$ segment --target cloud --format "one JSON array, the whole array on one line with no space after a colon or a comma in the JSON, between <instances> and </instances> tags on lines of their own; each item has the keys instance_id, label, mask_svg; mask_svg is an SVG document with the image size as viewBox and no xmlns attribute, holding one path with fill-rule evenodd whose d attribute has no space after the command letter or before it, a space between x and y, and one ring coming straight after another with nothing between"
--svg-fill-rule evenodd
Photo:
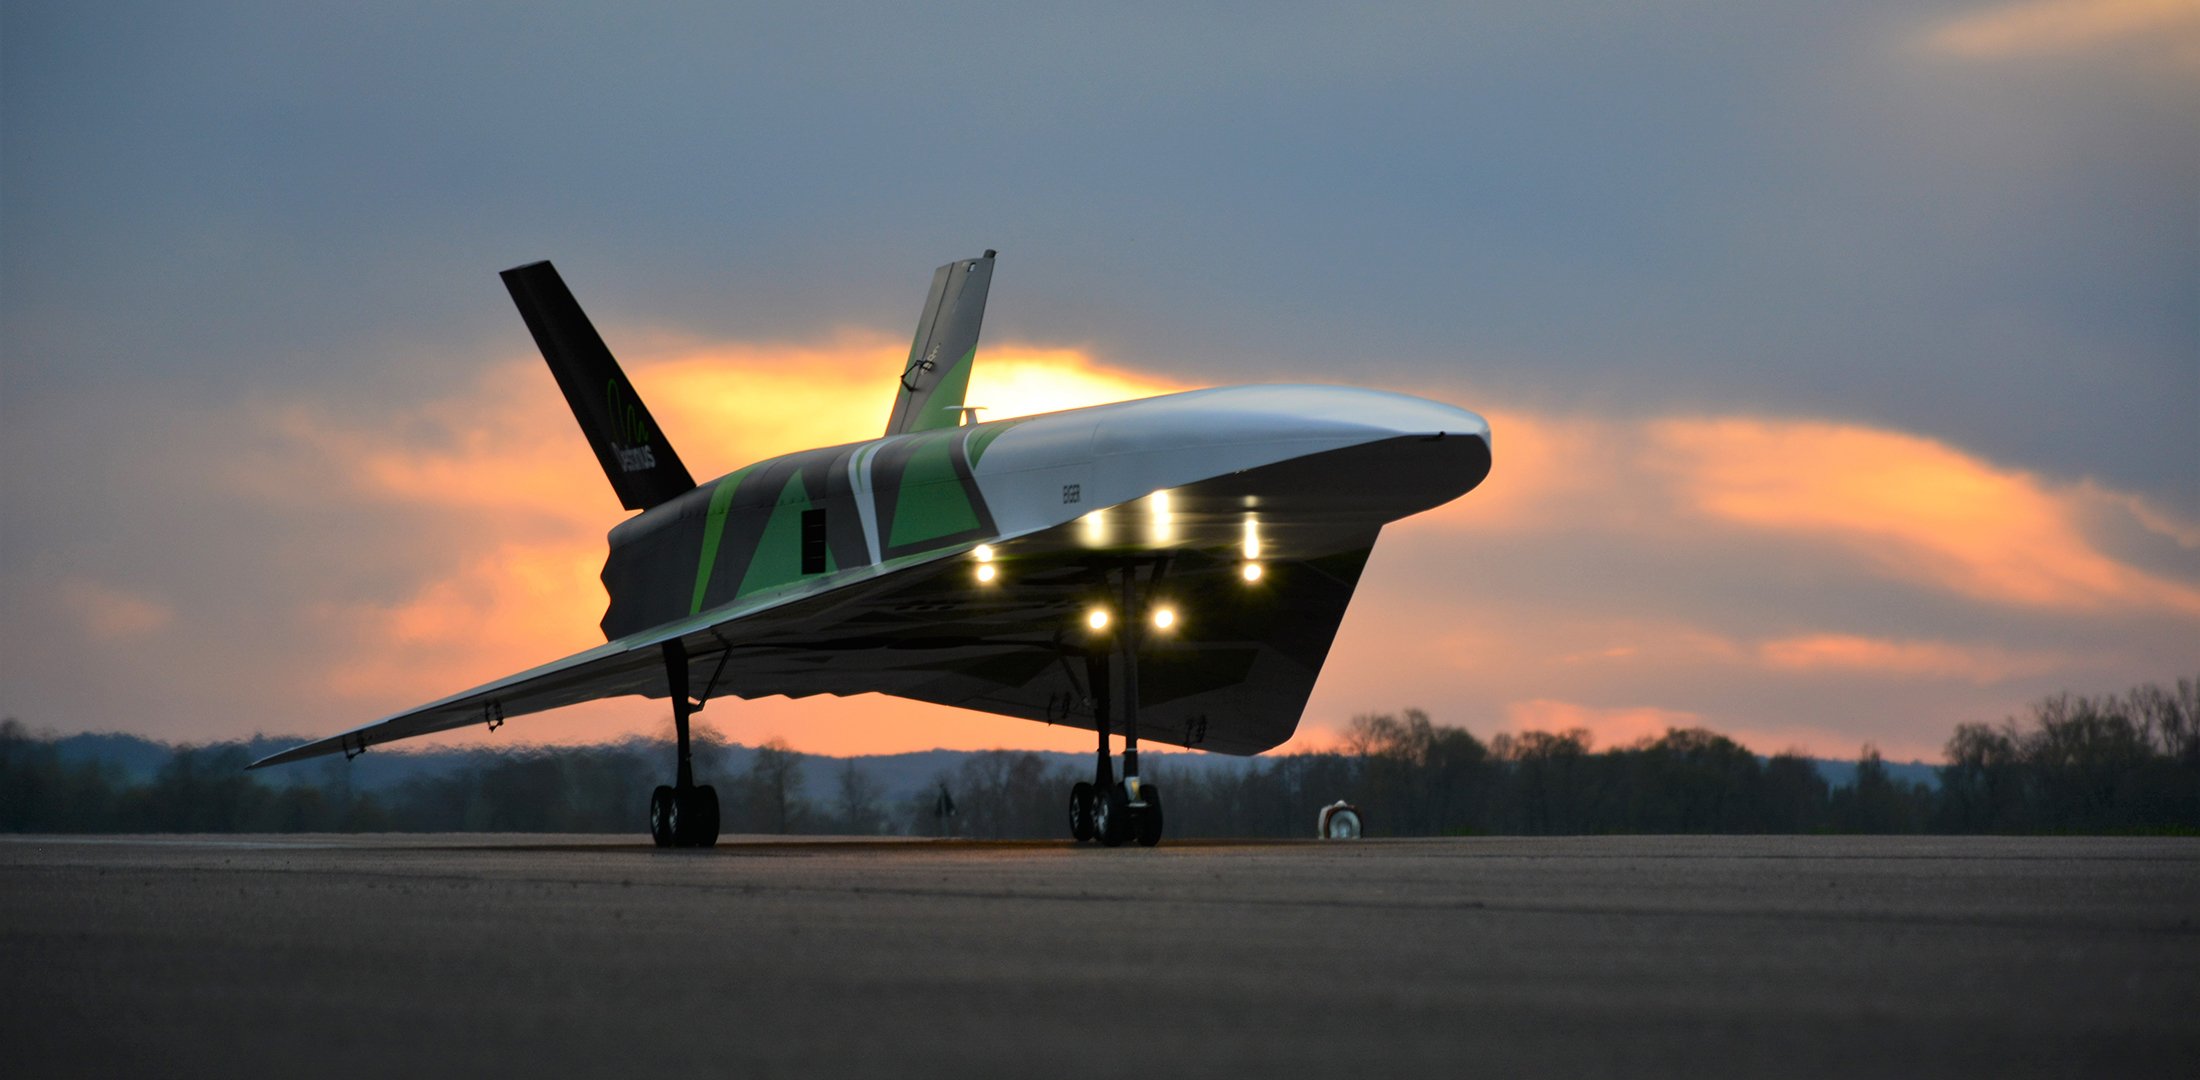
<instances>
[{"instance_id":1,"label":"cloud","mask_svg":"<svg viewBox=\"0 0 2200 1080\"><path fill-rule=\"evenodd\" d=\"M321 609L321 618L351 643L321 680L332 694L391 707L390 701L422 702L601 643L595 627L605 607L600 583L601 543L529 544L505 541L488 552L436 571L411 595L394 604L331 605Z\"/></svg>"},{"instance_id":2,"label":"cloud","mask_svg":"<svg viewBox=\"0 0 2200 1080\"><path fill-rule=\"evenodd\" d=\"M1630 457L1627 426L1604 418L1484 407L1477 410L1491 425L1495 468L1469 499L1449 504L1437 511L1452 526L1483 532L1520 532L1551 528L1564 521L1593 515L1607 518L1616 507L1610 500L1614 464Z\"/></svg>"},{"instance_id":3,"label":"cloud","mask_svg":"<svg viewBox=\"0 0 2200 1080\"><path fill-rule=\"evenodd\" d=\"M109 643L142 637L168 627L175 619L175 610L157 597L132 592L103 582L81 577L71 577L60 582L55 593L64 614L96 642Z\"/></svg>"},{"instance_id":4,"label":"cloud","mask_svg":"<svg viewBox=\"0 0 2200 1080\"><path fill-rule=\"evenodd\" d=\"M2134 45L2169 50L2187 66L2200 60L2200 0L2027 0L2019 3L1994 5L1939 24L1925 39L1933 49L1965 58L1992 59L2065 54L2087 50Z\"/></svg>"},{"instance_id":5,"label":"cloud","mask_svg":"<svg viewBox=\"0 0 2200 1080\"><path fill-rule=\"evenodd\" d=\"M2079 486L2082 496L2098 504L2102 512L2112 515L2121 514L2146 532L2168 539L2185 550L2200 550L2200 525L2180 518L2172 512L2152 504L2138 496L2106 489L2087 481Z\"/></svg>"},{"instance_id":6,"label":"cloud","mask_svg":"<svg viewBox=\"0 0 2200 1080\"><path fill-rule=\"evenodd\" d=\"M1756 655L1764 665L1778 671L1895 677L1957 678L1983 685L2004 681L2015 676L2039 674L2069 665L2069 659L2051 653L2012 650L1988 646L1964 646L1939 641L1882 639L1850 634L1827 633L1786 638L1760 643Z\"/></svg>"},{"instance_id":7,"label":"cloud","mask_svg":"<svg viewBox=\"0 0 2200 1080\"><path fill-rule=\"evenodd\" d=\"M2099 500L2097 488L2053 485L2030 473L2001 468L1929 438L1855 425L1753 418L1668 419L1649 426L1649 444L1680 497L1714 519L1845 547L1897 577L1998 604L2090 611L2122 607L2200 615L2200 589L2136 569L2101 550L2084 532L2084 521Z\"/></svg>"},{"instance_id":8,"label":"cloud","mask_svg":"<svg viewBox=\"0 0 2200 1080\"><path fill-rule=\"evenodd\" d=\"M1764 725L1746 722L1732 723L1690 710L1650 706L1602 707L1555 699L1530 699L1506 705L1502 731L1585 732L1591 749L1625 747L1660 738L1675 729L1706 728L1760 754L1797 753L1807 756L1845 758L1871 739L1829 726L1793 723ZM1923 739L1899 738L1891 744L1879 743L1892 760L1923 760L1933 755L1945 733L1935 733Z\"/></svg>"},{"instance_id":9,"label":"cloud","mask_svg":"<svg viewBox=\"0 0 2200 1080\"><path fill-rule=\"evenodd\" d=\"M1743 668L1797 675L1834 673L1850 679L1948 679L1986 685L2073 667L2080 659L2054 651L1822 631L1748 641L1676 620L1557 620L1529 629L1509 619L1503 629L1457 629L1425 635L1430 645L1415 662L1437 665L1471 678L1486 679L1534 669L1542 680L1582 679L1585 672L1638 673L1652 670L1697 672L1704 678L1734 679Z\"/></svg>"},{"instance_id":10,"label":"cloud","mask_svg":"<svg viewBox=\"0 0 2200 1080\"><path fill-rule=\"evenodd\" d=\"M2089 478L2067 483L2009 468L1925 436L1853 423L1767 416L1668 417L1645 420L1485 408L1495 436L1496 463L1489 479L1470 496L1432 511L1427 520L1475 535L1578 535L1583 530L1622 531L1642 546L1768 540L1793 553L1836 544L1888 579L1925 585L1999 605L2090 611L2118 609L2200 615L2200 589L2190 578L2200 527L2138 494L2111 489ZM2150 569L2124 549L2155 547Z\"/></svg>"}]
</instances>

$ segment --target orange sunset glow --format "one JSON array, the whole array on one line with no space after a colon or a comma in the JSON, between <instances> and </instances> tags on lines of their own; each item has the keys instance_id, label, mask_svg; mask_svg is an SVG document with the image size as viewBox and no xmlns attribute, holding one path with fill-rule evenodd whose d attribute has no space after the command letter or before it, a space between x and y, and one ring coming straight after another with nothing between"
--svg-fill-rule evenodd
<instances>
[{"instance_id":1,"label":"orange sunset glow","mask_svg":"<svg viewBox=\"0 0 2200 1080\"><path fill-rule=\"evenodd\" d=\"M1997 468L1932 440L1897 433L1818 423L1792 424L1739 419L1664 422L1652 430L1662 449L1672 453L1683 493L1702 512L1749 526L1786 531L1844 545L1898 573L1922 583L2001 603L2091 609L2114 605L2167 608L2185 614L2200 614L2200 589L2143 573L2108 556L2083 534L2079 491L2056 491L2033 476Z\"/></svg>"}]
</instances>

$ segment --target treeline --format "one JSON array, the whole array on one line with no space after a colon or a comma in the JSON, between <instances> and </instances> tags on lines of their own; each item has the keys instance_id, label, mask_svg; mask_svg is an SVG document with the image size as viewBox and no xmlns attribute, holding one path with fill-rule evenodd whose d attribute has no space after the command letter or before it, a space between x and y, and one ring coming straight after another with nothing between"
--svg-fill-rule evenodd
<instances>
[{"instance_id":1,"label":"treeline","mask_svg":"<svg viewBox=\"0 0 2200 1080\"><path fill-rule=\"evenodd\" d=\"M440 773L412 777L382 791L356 791L345 761L323 762L312 776L277 784L244 769L260 752L237 742L175 748L149 779L132 781L101 761L66 761L55 739L32 734L14 719L0 721L0 832L632 832L640 828L650 791L665 780L670 744L641 740L598 746L533 748L466 754L463 765ZM812 799L796 766L802 756L778 741L753 749L743 770L728 768L729 747L702 737L693 746L697 774L718 779L722 818L727 832L877 834L907 830L888 815L871 778L849 767L839 771L837 788Z\"/></svg>"},{"instance_id":2,"label":"treeline","mask_svg":"<svg viewBox=\"0 0 2200 1080\"><path fill-rule=\"evenodd\" d=\"M1677 729L1627 746L1595 751L1586 731L1503 733L1485 742L1464 729L1438 725L1419 710L1355 717L1346 736L1347 752L1279 756L1242 771L1170 776L1165 768L1147 769L1147 778L1161 786L1171 836L1311 836L1319 809L1340 798L1357 805L1370 836L1603 834L1608 833L2035 833L2200 832L2200 680L2184 679L2170 687L2149 684L2119 696L2054 695L1999 725L1962 724L1948 742L1936 785L1897 779L1873 747L1863 747L1851 785L1831 786L1812 759L1793 752L1762 758L1727 737L1702 729ZM1083 770L1039 770L1012 755L967 760L945 784L959 798L957 818L941 825L972 836L1049 836L1060 830L1060 791Z\"/></svg>"},{"instance_id":3,"label":"treeline","mask_svg":"<svg viewBox=\"0 0 2200 1080\"><path fill-rule=\"evenodd\" d=\"M2182 680L2173 688L2148 685L2121 696L2056 695L1998 726L1962 724L1948 742L1936 785L1896 779L1873 747L1862 749L1852 785L1830 786L1812 759L1790 752L1763 759L1725 736L1701 729L1674 729L1657 738L1596 752L1584 732L1501 734L1485 742L1462 729L1439 726L1418 710L1354 718L1344 754L1291 756L1241 774L1162 780L1175 835L1307 835L1320 808L1339 796L1359 806L1368 835L1676 833L2038 833L2200 832L2200 680Z\"/></svg>"},{"instance_id":4,"label":"treeline","mask_svg":"<svg viewBox=\"0 0 2200 1080\"><path fill-rule=\"evenodd\" d=\"M1710 730L1680 729L1627 746L1596 750L1585 731L1503 734L1485 741L1415 710L1354 718L1343 751L1253 759L1240 768L1194 769L1150 758L1145 778L1162 789L1171 837L1294 837L1311 835L1319 808L1342 798L1360 807L1369 835L1657 833L2200 832L2200 679L2101 697L2052 696L1998 725L1962 724L1948 742L1936 785L1897 779L1869 746L1858 760L1853 785L1830 786L1813 760L1791 752L1766 759ZM473 754L457 767L373 791L355 791L342 761L278 786L242 769L256 754L239 743L177 748L149 778L131 780L97 761L66 761L55 740L0 721L0 831L105 832L517 831L635 833L650 790L663 781L670 749L652 742ZM1065 793L1090 770L1018 751L969 754L920 792L890 798L878 780L849 760L822 771L802 768L803 756L776 741L743 753L744 766L732 769L730 747L707 738L696 745L697 773L717 786L726 832L1052 838L1065 834Z\"/></svg>"}]
</instances>

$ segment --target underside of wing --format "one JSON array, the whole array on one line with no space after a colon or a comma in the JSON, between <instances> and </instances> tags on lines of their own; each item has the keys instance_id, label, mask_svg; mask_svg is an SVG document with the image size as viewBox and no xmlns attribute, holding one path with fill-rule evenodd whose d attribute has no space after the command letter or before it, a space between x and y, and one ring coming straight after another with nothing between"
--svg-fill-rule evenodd
<instances>
[{"instance_id":1,"label":"underside of wing","mask_svg":"<svg viewBox=\"0 0 2200 1080\"><path fill-rule=\"evenodd\" d=\"M479 724L494 728L507 718L608 697L637 694L665 697L666 676L660 651L652 647L638 647L630 642L613 642L336 735L298 746L254 762L252 769L338 753L354 756L375 745Z\"/></svg>"},{"instance_id":2,"label":"underside of wing","mask_svg":"<svg viewBox=\"0 0 2200 1080\"><path fill-rule=\"evenodd\" d=\"M1121 702L1115 635L1124 629L1116 560L1050 550L1064 537L1042 534L999 546L991 564L999 574L991 584L977 583L972 562L959 558L688 636L694 685L744 697L872 692L1092 730L1102 694ZM1140 652L1137 713L1141 738L1233 754L1253 754L1281 743L1294 732L1375 537L1371 531L1322 556L1265 563L1260 582L1246 582L1240 559L1187 549L1140 568L1146 613L1165 606L1174 618L1166 633L1146 625ZM1107 612L1110 626L1097 631L1089 624L1093 611Z\"/></svg>"}]
</instances>

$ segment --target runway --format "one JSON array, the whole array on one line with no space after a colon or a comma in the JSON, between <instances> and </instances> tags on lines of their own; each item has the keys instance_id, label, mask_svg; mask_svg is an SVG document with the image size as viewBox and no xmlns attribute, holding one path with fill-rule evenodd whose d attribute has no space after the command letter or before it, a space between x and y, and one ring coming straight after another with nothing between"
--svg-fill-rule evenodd
<instances>
[{"instance_id":1,"label":"runway","mask_svg":"<svg viewBox=\"0 0 2200 1080\"><path fill-rule=\"evenodd\" d=\"M1515 1076L2189 1075L2200 1045L2200 840L1985 838L1530 838L1169 845L1110 851L1047 843L733 841L712 852L659 852L629 837L0 837L0 1041L13 1076L156 1075L1095 1076Z\"/></svg>"}]
</instances>

